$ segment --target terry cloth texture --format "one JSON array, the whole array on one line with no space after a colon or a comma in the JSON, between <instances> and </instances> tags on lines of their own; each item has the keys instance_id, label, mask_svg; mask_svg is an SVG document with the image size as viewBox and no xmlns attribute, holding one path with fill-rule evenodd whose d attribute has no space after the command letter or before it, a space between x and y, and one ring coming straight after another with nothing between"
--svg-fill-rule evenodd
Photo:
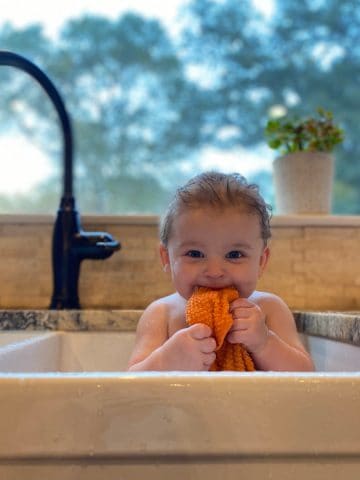
<instances>
[{"instance_id":1,"label":"terry cloth texture","mask_svg":"<svg viewBox=\"0 0 360 480\"><path fill-rule=\"evenodd\" d=\"M254 363L250 355L244 347L240 344L232 344L226 341L226 336L233 323L233 319L229 309L229 304L240 296L234 287L230 287L219 290L214 290L209 288L201 287L196 290L188 301L186 311L186 320L189 325L197 323L203 323L209 326L212 330L217 345L216 350L216 359L209 370L214 371L255 371Z\"/></svg>"}]
</instances>

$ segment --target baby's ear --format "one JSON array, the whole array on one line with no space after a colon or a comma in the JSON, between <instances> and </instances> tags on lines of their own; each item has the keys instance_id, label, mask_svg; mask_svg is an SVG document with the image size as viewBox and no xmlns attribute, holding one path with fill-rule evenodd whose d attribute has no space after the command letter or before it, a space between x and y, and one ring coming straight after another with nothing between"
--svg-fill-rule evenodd
<instances>
[{"instance_id":1,"label":"baby's ear","mask_svg":"<svg viewBox=\"0 0 360 480\"><path fill-rule=\"evenodd\" d=\"M168 251L164 244L160 243L159 247L159 251L161 260L163 267L164 272L168 272L170 268L170 263Z\"/></svg>"},{"instance_id":2,"label":"baby's ear","mask_svg":"<svg viewBox=\"0 0 360 480\"><path fill-rule=\"evenodd\" d=\"M267 265L269 258L270 254L270 250L268 246L267 245L264 249L262 254L260 258L260 264L259 277L261 276Z\"/></svg>"}]
</instances>

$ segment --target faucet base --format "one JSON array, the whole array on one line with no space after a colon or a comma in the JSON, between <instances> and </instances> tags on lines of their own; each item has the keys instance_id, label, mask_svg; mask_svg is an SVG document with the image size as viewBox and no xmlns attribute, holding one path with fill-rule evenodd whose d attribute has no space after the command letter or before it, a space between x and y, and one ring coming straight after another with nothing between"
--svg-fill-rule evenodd
<instances>
[{"instance_id":1,"label":"faucet base","mask_svg":"<svg viewBox=\"0 0 360 480\"><path fill-rule=\"evenodd\" d=\"M61 297L52 297L49 309L53 310L57 310L72 309L77 310L81 309L81 307L78 299L72 299Z\"/></svg>"}]
</instances>

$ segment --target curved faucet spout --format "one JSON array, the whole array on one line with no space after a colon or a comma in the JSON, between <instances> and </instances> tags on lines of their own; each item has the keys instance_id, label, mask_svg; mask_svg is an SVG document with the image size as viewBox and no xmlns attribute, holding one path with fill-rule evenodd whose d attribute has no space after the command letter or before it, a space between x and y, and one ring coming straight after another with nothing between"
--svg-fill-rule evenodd
<instances>
[{"instance_id":1,"label":"curved faucet spout","mask_svg":"<svg viewBox=\"0 0 360 480\"><path fill-rule=\"evenodd\" d=\"M38 82L43 88L51 100L58 114L62 130L64 147L63 152L64 175L63 180L63 197L71 200L73 193L73 137L70 119L61 96L48 76L38 67L26 58L15 53L8 51L0 50L0 65L11 66L26 72Z\"/></svg>"},{"instance_id":2,"label":"curved faucet spout","mask_svg":"<svg viewBox=\"0 0 360 480\"><path fill-rule=\"evenodd\" d=\"M80 217L75 207L75 199L73 195L73 137L70 119L61 96L55 86L46 74L38 67L26 58L13 52L0 50L0 65L12 66L26 72L40 84L52 102L58 114L62 130L63 140L64 183L62 196L54 227L52 254L54 288L50 306L53 309L80 308L78 293L78 284L80 268L80 262L85 259L106 259L115 251L121 248L119 242L113 239L110 234L103 232L84 232L81 227Z\"/></svg>"}]
</instances>

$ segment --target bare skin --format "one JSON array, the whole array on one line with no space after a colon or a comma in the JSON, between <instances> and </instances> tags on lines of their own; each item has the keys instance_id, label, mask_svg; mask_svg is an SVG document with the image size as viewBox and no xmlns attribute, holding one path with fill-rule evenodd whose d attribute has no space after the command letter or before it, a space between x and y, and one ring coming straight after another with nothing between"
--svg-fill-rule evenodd
<instances>
[{"instance_id":1,"label":"bare skin","mask_svg":"<svg viewBox=\"0 0 360 480\"><path fill-rule=\"evenodd\" d=\"M144 312L138 324L135 346L129 364L129 371L208 371L215 358L215 342L210 328L202 323L187 327L185 319L186 302L196 287L201 286L218 289L234 285L239 292L240 297L230 304L230 309L234 322L227 336L229 343L242 343L251 354L258 370L293 371L311 371L314 367L311 359L300 341L292 315L286 304L278 297L270 293L256 291L255 287L267 264L270 252L261 238L258 216L228 208L220 212L207 209L198 209L182 213L176 220L167 246L160 245L160 255L165 271L171 274L176 293L153 302Z\"/></svg>"}]
</instances>

